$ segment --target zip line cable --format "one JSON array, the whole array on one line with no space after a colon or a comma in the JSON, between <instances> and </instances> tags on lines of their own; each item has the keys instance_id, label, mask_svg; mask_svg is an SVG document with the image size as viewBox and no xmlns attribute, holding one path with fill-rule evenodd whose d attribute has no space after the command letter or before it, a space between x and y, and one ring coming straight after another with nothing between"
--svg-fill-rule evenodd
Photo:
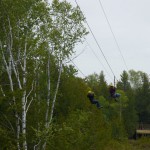
<instances>
[{"instance_id":1,"label":"zip line cable","mask_svg":"<svg viewBox=\"0 0 150 150\"><path fill-rule=\"evenodd\" d=\"M128 68L126 64L126 62L124 58L119 45L116 38L111 26L111 25L106 14L102 4L101 0L98 0L100 5L100 7L101 7L107 22L111 32L113 36L115 42L119 51L122 58L125 66L128 71Z\"/></svg>"},{"instance_id":2,"label":"zip line cable","mask_svg":"<svg viewBox=\"0 0 150 150\"><path fill-rule=\"evenodd\" d=\"M75 66L75 63L72 61L81 55L86 49L87 45L88 46L95 56L99 62L103 67L110 78L112 80L113 80L109 73L108 72L105 67L102 63L99 58L96 54L91 46L87 40L85 38L85 40L87 44L79 54L72 59L68 59L70 60L64 63L66 64L70 62L72 62L79 72L86 78L86 77L83 73L79 68L76 64Z\"/></svg>"},{"instance_id":3,"label":"zip line cable","mask_svg":"<svg viewBox=\"0 0 150 150\"><path fill-rule=\"evenodd\" d=\"M86 22L91 33L96 43L99 48L99 49L101 52L105 60L111 71L114 76L115 76L115 75L108 61L107 60L107 59L102 50L94 34L89 25L87 21Z\"/></svg>"},{"instance_id":4,"label":"zip line cable","mask_svg":"<svg viewBox=\"0 0 150 150\"><path fill-rule=\"evenodd\" d=\"M90 27L88 23L87 20L85 20L86 21L86 23L99 49L101 52L108 66L108 65L113 75L114 76L116 77L108 61L107 60L106 56L104 54L91 28ZM79 8L81 10L79 5L78 5L77 1L75 0L76 4ZM81 11L82 12L82 11Z\"/></svg>"},{"instance_id":5,"label":"zip line cable","mask_svg":"<svg viewBox=\"0 0 150 150\"><path fill-rule=\"evenodd\" d=\"M70 59L70 60L74 65L81 74L86 78L85 74L83 73L73 61L73 60Z\"/></svg>"},{"instance_id":6,"label":"zip line cable","mask_svg":"<svg viewBox=\"0 0 150 150\"><path fill-rule=\"evenodd\" d=\"M105 67L102 63L99 58L96 54L95 52L87 40L86 41L90 49L93 53L99 62L103 67L106 72L111 79L112 79L112 78L108 72Z\"/></svg>"},{"instance_id":7,"label":"zip line cable","mask_svg":"<svg viewBox=\"0 0 150 150\"><path fill-rule=\"evenodd\" d=\"M87 40L85 38L86 43L88 44L86 45L85 46L81 52L72 59L68 60L70 61L65 62L66 64L70 62L71 62L74 64L75 66L74 61L73 63L72 61L78 57L85 51L87 46L89 47L92 52L99 62L103 67L110 78L111 80L112 78L108 72L105 67L102 63L99 58L96 54L95 52ZM78 70L79 71L81 72L84 77L85 77L85 76L81 70L77 67L77 64L76 67Z\"/></svg>"},{"instance_id":8,"label":"zip line cable","mask_svg":"<svg viewBox=\"0 0 150 150\"><path fill-rule=\"evenodd\" d=\"M72 62L73 65L74 63L74 65L81 74L86 78L86 76L79 68L73 61L75 59L81 55L86 49L87 45L86 45L80 53L73 58L71 58L73 59L69 58L69 61L63 63L66 64Z\"/></svg>"},{"instance_id":9,"label":"zip line cable","mask_svg":"<svg viewBox=\"0 0 150 150\"><path fill-rule=\"evenodd\" d=\"M83 53L84 53L85 49L86 51L87 44L80 53L70 60L71 61L72 59L72 61L78 57ZM67 63L68 63L68 62L67 61Z\"/></svg>"}]
</instances>

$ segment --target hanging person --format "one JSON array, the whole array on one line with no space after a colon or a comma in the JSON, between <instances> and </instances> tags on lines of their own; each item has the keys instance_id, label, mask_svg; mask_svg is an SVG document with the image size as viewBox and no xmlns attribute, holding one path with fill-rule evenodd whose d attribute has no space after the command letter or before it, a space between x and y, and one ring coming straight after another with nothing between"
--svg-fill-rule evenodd
<instances>
[{"instance_id":1,"label":"hanging person","mask_svg":"<svg viewBox=\"0 0 150 150\"><path fill-rule=\"evenodd\" d=\"M111 84L109 87L109 92L111 97L115 99L116 102L118 97L119 98L121 95L118 93L116 93L116 88Z\"/></svg>"},{"instance_id":2,"label":"hanging person","mask_svg":"<svg viewBox=\"0 0 150 150\"><path fill-rule=\"evenodd\" d=\"M96 105L97 107L97 108L101 109L99 108L103 108L104 107L100 105L99 101L94 99L94 95L95 97L94 92L90 91L88 91L87 97L88 97L91 103Z\"/></svg>"}]
</instances>

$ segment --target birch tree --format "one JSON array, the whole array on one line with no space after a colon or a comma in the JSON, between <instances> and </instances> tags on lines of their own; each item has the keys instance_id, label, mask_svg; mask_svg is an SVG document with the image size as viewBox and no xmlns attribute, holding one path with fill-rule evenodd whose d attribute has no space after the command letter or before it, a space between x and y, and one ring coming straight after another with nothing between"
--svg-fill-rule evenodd
<instances>
[{"instance_id":1,"label":"birch tree","mask_svg":"<svg viewBox=\"0 0 150 150\"><path fill-rule=\"evenodd\" d=\"M41 45L45 42L47 36L45 31L49 21L49 13L47 8L44 2L38 0L20 1L16 0L12 3L9 1L1 1L1 7L0 18L2 23L1 26L0 46L0 49L3 62L3 67L7 74L10 87L10 90L12 94L12 101L10 101L10 104L13 108L14 113L16 118L17 118L16 123L16 129L17 145L18 149L23 149L27 150L26 130L27 124L27 114L31 104L33 100L32 93L35 85L34 76L35 69L32 68L38 54L37 51ZM13 93L19 90L20 96L20 100L18 101ZM23 142L20 144L20 135L22 135ZM21 109L17 107L21 105ZM5 91L2 90L4 95ZM3 89L2 85L0 89Z\"/></svg>"},{"instance_id":2,"label":"birch tree","mask_svg":"<svg viewBox=\"0 0 150 150\"><path fill-rule=\"evenodd\" d=\"M15 132L16 144L17 150L21 149L28 150L28 143L30 143L30 148L37 149L46 148L47 138L42 139L43 136L49 134L49 128L52 123L54 114L55 105L61 79L61 75L65 61L74 53L74 47L77 42L81 42L83 38L87 33L83 23L85 19L78 7L74 8L68 3L66 1L60 2L58 0L54 0L50 6L41 0L30 0L26 1L20 0L14 0L13 3L8 0L2 0L0 3L0 53L2 60L3 75L6 75L5 80L9 85L9 89L2 84L0 86L2 96L8 98L8 102L15 118L15 125L13 119L8 121L11 122ZM43 135L38 135L38 140L34 140L34 144L30 142L31 136L32 136L29 132L32 127L38 131L34 134L39 134L41 130ZM35 116L40 118L41 121L32 122ZM33 102L39 107L37 109L32 106ZM45 120L43 123L43 111L45 114ZM34 115L29 113L33 112L33 107L35 110ZM43 76L44 78L47 73L47 78L41 79ZM44 124L46 129L42 129ZM47 97L45 97L45 93L47 93ZM27 118L31 120L27 122ZM45 66L47 67L45 72Z\"/></svg>"},{"instance_id":3,"label":"birch tree","mask_svg":"<svg viewBox=\"0 0 150 150\"><path fill-rule=\"evenodd\" d=\"M82 13L78 7L74 8L68 3L65 1L60 2L57 0L53 0L52 5L51 3L51 8L52 24L53 24L50 36L51 44L53 49L52 50L52 55L54 55L55 56L58 68L58 78L56 82L56 87L51 103L51 110L49 114L48 115L50 104L50 82L48 79L48 90L47 103L46 122L46 128L48 128L52 121L55 105L56 100L61 78L61 74L63 69L64 62L74 53L74 48L76 43L81 42L83 38L87 33L85 28L83 24L85 19ZM46 141L43 146L44 150L46 146ZM48 75L50 75L49 72L48 70ZM49 61L48 59L48 63L49 65ZM49 66L48 69L50 69Z\"/></svg>"},{"instance_id":4,"label":"birch tree","mask_svg":"<svg viewBox=\"0 0 150 150\"><path fill-rule=\"evenodd\" d=\"M59 86L60 79L64 62L68 60L74 52L75 43L82 42L82 41L84 37L87 33L86 29L84 26L84 21L85 19L82 13L78 7L73 7L67 2L66 1L60 2L58 0L54 0L51 7L52 7L51 12L52 10L53 28L51 35L52 42L54 45L54 49L53 54L56 56L59 68L58 78L56 86L56 88L53 100L53 105L52 105L50 121L50 123L53 115L53 111L56 98Z\"/></svg>"}]
</instances>

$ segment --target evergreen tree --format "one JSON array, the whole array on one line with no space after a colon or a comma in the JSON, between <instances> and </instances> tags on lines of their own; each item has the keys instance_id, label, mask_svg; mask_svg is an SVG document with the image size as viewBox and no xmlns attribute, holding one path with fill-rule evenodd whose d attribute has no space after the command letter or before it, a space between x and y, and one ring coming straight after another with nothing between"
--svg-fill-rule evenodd
<instances>
[{"instance_id":1,"label":"evergreen tree","mask_svg":"<svg viewBox=\"0 0 150 150\"><path fill-rule=\"evenodd\" d=\"M142 80L142 87L137 90L136 95L136 107L139 114L139 121L144 123L148 123L147 122L149 123L149 117L150 117L149 110L150 105L149 101L150 95L150 87L148 75L145 73L144 72L141 76Z\"/></svg>"},{"instance_id":2,"label":"evergreen tree","mask_svg":"<svg viewBox=\"0 0 150 150\"><path fill-rule=\"evenodd\" d=\"M117 88L118 88L126 92L126 91L131 89L131 87L129 81L128 73L126 71L122 71L124 72L120 75L121 77L121 82L120 80L117 84Z\"/></svg>"},{"instance_id":3,"label":"evergreen tree","mask_svg":"<svg viewBox=\"0 0 150 150\"><path fill-rule=\"evenodd\" d=\"M122 75L121 73L121 81L118 82L117 85L118 88L123 90L128 99L127 105L125 109L123 109L123 120L126 131L128 135L128 137L132 137L135 131L137 124L138 119L137 114L135 107L135 99L134 92L131 87L130 85L129 76L127 72L126 71L123 71ZM132 71L129 73L133 72L135 71ZM122 98L122 95L121 96Z\"/></svg>"},{"instance_id":4,"label":"evergreen tree","mask_svg":"<svg viewBox=\"0 0 150 150\"><path fill-rule=\"evenodd\" d=\"M96 73L94 73L86 77L86 79L88 86L92 89L90 90L94 91L95 95L99 95L99 90L100 86L99 81L99 75Z\"/></svg>"},{"instance_id":5,"label":"evergreen tree","mask_svg":"<svg viewBox=\"0 0 150 150\"><path fill-rule=\"evenodd\" d=\"M102 70L99 76L99 87L100 85L99 90L99 96L103 96L106 100L109 96L109 94L107 82L106 83L105 77L103 72Z\"/></svg>"}]
</instances>

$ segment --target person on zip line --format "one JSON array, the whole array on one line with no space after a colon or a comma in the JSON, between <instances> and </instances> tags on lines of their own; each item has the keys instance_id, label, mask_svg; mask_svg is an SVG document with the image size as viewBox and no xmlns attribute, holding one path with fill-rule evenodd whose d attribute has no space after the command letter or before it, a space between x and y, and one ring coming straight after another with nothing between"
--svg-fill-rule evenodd
<instances>
[{"instance_id":1,"label":"person on zip line","mask_svg":"<svg viewBox=\"0 0 150 150\"><path fill-rule=\"evenodd\" d=\"M110 83L109 90L110 96L116 100L114 101L118 101L117 98L119 98L121 95L118 93L116 93L116 87L115 87L111 84Z\"/></svg>"},{"instance_id":2,"label":"person on zip line","mask_svg":"<svg viewBox=\"0 0 150 150\"><path fill-rule=\"evenodd\" d=\"M94 98L95 95L94 92L90 91L89 90L87 96L91 103L91 104L95 104L96 105L98 109L102 108L104 107L100 105L99 101Z\"/></svg>"}]
</instances>

